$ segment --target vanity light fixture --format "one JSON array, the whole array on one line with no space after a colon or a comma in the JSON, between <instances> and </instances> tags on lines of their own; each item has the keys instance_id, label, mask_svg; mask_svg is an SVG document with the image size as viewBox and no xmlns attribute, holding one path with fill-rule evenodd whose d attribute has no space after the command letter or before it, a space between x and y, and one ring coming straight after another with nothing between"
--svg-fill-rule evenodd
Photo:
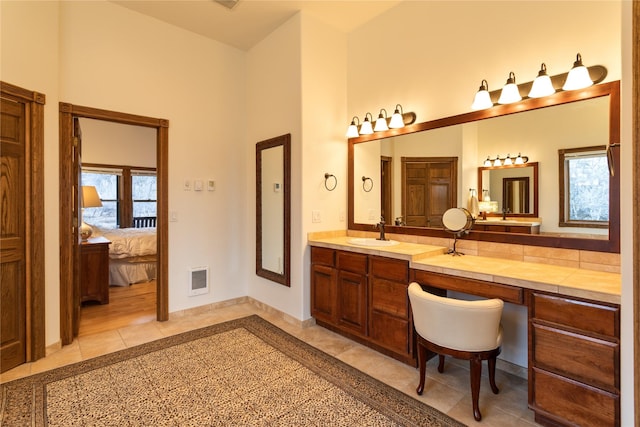
<instances>
[{"instance_id":1,"label":"vanity light fixture","mask_svg":"<svg viewBox=\"0 0 640 427\"><path fill-rule=\"evenodd\" d=\"M471 106L472 110L480 110L489 108L493 106L493 103L490 96L488 89L488 82L483 79L480 86L478 91L475 96L474 100Z\"/></svg>"},{"instance_id":2,"label":"vanity light fixture","mask_svg":"<svg viewBox=\"0 0 640 427\"><path fill-rule=\"evenodd\" d=\"M378 118L375 123L374 130L376 132L381 131L385 131L389 130L389 128L387 124L387 112L383 107L380 111ZM383 114L384 111L384 116Z\"/></svg>"},{"instance_id":3,"label":"vanity light fixture","mask_svg":"<svg viewBox=\"0 0 640 427\"><path fill-rule=\"evenodd\" d=\"M371 121L373 119L371 113L367 112L364 118L364 120L360 128L360 135L365 135L372 134L373 130L371 122L368 117L371 117Z\"/></svg>"},{"instance_id":4,"label":"vanity light fixture","mask_svg":"<svg viewBox=\"0 0 640 427\"><path fill-rule=\"evenodd\" d=\"M502 90L500 97L498 100L498 104L507 104L517 102L522 100L518 87L515 82L516 82L515 76L514 72L510 72L507 80L505 85Z\"/></svg>"},{"instance_id":5,"label":"vanity light fixture","mask_svg":"<svg viewBox=\"0 0 640 427\"><path fill-rule=\"evenodd\" d=\"M387 126L387 112L388 111L383 108L381 108L376 121L376 125L373 127L373 131L376 132L381 132L387 130L389 130L389 126ZM384 114L381 113L384 111Z\"/></svg>"},{"instance_id":6,"label":"vanity light fixture","mask_svg":"<svg viewBox=\"0 0 640 427\"><path fill-rule=\"evenodd\" d=\"M591 86L593 82L586 67L583 65L581 55L582 54L578 53L572 69L570 70L565 83L562 88L564 90L573 90L582 89Z\"/></svg>"},{"instance_id":7,"label":"vanity light fixture","mask_svg":"<svg viewBox=\"0 0 640 427\"><path fill-rule=\"evenodd\" d=\"M395 129L404 127L405 123L403 116L404 116L403 109L401 105L397 104L394 111L389 124L389 128Z\"/></svg>"},{"instance_id":8,"label":"vanity light fixture","mask_svg":"<svg viewBox=\"0 0 640 427\"><path fill-rule=\"evenodd\" d=\"M556 92L554 88L550 78L547 73L546 64L542 62L540 72L539 70L538 75L533 82L531 89L528 95L529 98L538 98L551 95Z\"/></svg>"},{"instance_id":9,"label":"vanity light fixture","mask_svg":"<svg viewBox=\"0 0 640 427\"><path fill-rule=\"evenodd\" d=\"M522 156L520 152L517 157L513 157L508 154L505 158L501 158L498 154L495 159L491 159L489 155L483 163L483 166L488 167L505 166L522 165L528 162L529 158L526 156Z\"/></svg>"},{"instance_id":10,"label":"vanity light fixture","mask_svg":"<svg viewBox=\"0 0 640 427\"><path fill-rule=\"evenodd\" d=\"M352 138L357 137L359 136L358 127L360 123L358 116L354 116L348 128L346 135L347 138ZM356 121L358 122L356 125Z\"/></svg>"}]
</instances>

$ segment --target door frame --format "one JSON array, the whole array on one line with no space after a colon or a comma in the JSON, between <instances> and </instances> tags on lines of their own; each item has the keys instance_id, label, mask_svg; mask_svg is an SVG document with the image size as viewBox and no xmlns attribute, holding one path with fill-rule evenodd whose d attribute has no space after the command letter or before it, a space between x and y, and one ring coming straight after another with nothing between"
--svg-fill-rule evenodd
<instances>
[{"instance_id":1,"label":"door frame","mask_svg":"<svg viewBox=\"0 0 640 427\"><path fill-rule=\"evenodd\" d=\"M25 229L26 309L26 362L34 361L46 356L45 312L45 238L44 215L45 208L44 201L44 107L46 100L45 95L34 91L30 91L5 82L0 82L0 91L3 97L25 104L26 111L25 194L26 209L25 216Z\"/></svg>"},{"instance_id":2,"label":"door frame","mask_svg":"<svg viewBox=\"0 0 640 427\"><path fill-rule=\"evenodd\" d=\"M73 125L74 118L87 118L124 124L156 128L157 206L157 308L157 321L168 321L168 184L168 120L81 106L60 102L59 107L60 144L59 148L60 214L60 332L62 345L70 344L74 338L74 297L80 290L74 288L74 271L77 271L74 258L74 253L78 244L78 227L74 226L73 204L78 196L78 178L74 175L73 155L74 144Z\"/></svg>"}]
</instances>

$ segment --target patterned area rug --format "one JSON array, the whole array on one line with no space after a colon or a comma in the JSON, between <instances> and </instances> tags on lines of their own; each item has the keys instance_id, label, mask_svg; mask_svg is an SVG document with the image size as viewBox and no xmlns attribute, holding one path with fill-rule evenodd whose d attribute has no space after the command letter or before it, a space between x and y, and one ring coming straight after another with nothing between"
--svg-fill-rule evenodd
<instances>
[{"instance_id":1,"label":"patterned area rug","mask_svg":"<svg viewBox=\"0 0 640 427\"><path fill-rule=\"evenodd\" d=\"M457 421L297 339L256 315L203 328L0 385L1 392L0 425L14 426L338 426L463 426Z\"/></svg>"}]
</instances>

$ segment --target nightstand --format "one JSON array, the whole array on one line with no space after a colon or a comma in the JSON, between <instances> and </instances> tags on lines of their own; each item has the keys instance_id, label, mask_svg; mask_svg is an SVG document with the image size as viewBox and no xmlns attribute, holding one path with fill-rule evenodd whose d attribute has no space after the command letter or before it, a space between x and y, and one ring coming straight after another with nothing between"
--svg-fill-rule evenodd
<instances>
[{"instance_id":1,"label":"nightstand","mask_svg":"<svg viewBox=\"0 0 640 427\"><path fill-rule=\"evenodd\" d=\"M107 239L103 237L94 237L80 243L80 252L81 256L80 269L81 302L88 301L97 301L102 304L109 304L109 245L112 243Z\"/></svg>"}]
</instances>

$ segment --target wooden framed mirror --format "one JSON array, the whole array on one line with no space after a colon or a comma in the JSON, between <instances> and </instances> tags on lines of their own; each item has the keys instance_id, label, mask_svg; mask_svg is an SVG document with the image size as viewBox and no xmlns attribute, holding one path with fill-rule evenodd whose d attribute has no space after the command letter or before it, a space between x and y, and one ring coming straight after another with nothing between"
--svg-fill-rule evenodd
<instances>
[{"instance_id":1,"label":"wooden framed mirror","mask_svg":"<svg viewBox=\"0 0 640 427\"><path fill-rule=\"evenodd\" d=\"M589 130L597 124L599 140L608 146L613 165L619 163L620 123L620 81L612 81L573 91L560 91L545 98L528 98L513 104L497 105L492 108L410 125L397 129L351 138L348 142L348 228L352 230L371 231L373 223L379 220L382 209L381 197L373 192L364 195L359 192L356 179L363 175L379 177L381 172L375 169L380 163L381 156L392 157L395 163L408 151L414 156L459 157L466 164L480 164L482 157L495 152L485 152L479 148L468 148L464 143L469 130L491 126L493 130L516 129L518 138L505 139L505 145L525 152L533 146L538 152L535 158L539 163L541 181L550 179L550 171L555 171L557 163L557 148L542 146L539 142L554 139L583 141L595 134ZM610 177L609 227L604 232L579 235L561 230L541 231L539 235L516 235L507 233L472 230L467 238L485 241L618 253L620 249L620 188L619 173ZM400 202L392 202L391 212L386 212L387 230L391 233L438 237L448 237L444 228L402 225L403 216ZM558 186L555 180L551 183L539 182L540 190L544 189L538 208L544 226L557 224L557 214L549 211L550 206L557 207L558 196L549 192ZM458 195L467 194L467 188L474 188L467 174L477 169L467 167L459 171ZM539 141L526 140L532 127L556 133ZM555 113L557 109L579 110L577 115L566 119ZM587 119L584 113L592 109L601 111L597 120ZM550 124L544 124L536 118L541 115L554 116L556 120ZM526 129L516 127L513 123L529 119L535 117ZM460 195L455 207L467 206ZM400 186L399 166L394 173ZM573 126L564 126L572 121L577 124ZM401 190L391 191L397 195L401 194ZM463 183L468 183L469 187L462 188ZM457 151L453 153L449 151L452 147ZM508 145L515 140L517 145ZM480 188L477 196L483 195Z\"/></svg>"},{"instance_id":2,"label":"wooden framed mirror","mask_svg":"<svg viewBox=\"0 0 640 427\"><path fill-rule=\"evenodd\" d=\"M290 133L256 143L256 275L268 279L286 286L290 286L290 214L291 138Z\"/></svg>"},{"instance_id":3,"label":"wooden framed mirror","mask_svg":"<svg viewBox=\"0 0 640 427\"><path fill-rule=\"evenodd\" d=\"M496 202L497 210L493 212L487 211L485 216L503 216L503 209L508 209L507 215L511 217L538 217L539 213L538 208L538 163L534 162L521 165L478 167L478 186L480 190L480 202L486 197Z\"/></svg>"}]
</instances>

